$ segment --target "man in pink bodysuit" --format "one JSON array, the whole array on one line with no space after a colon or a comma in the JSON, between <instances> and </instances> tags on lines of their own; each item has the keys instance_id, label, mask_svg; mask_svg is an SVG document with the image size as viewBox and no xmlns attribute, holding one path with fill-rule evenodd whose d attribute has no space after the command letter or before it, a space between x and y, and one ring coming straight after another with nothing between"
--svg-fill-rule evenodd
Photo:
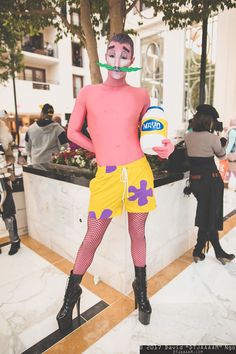
<instances>
[{"instance_id":1,"label":"man in pink bodysuit","mask_svg":"<svg viewBox=\"0 0 236 354\"><path fill-rule=\"evenodd\" d=\"M90 200L87 232L77 254L73 270L71 272L62 307L57 316L59 328L63 331L72 325L72 311L77 302L79 315L79 304L82 291L80 285L82 277L92 262L96 250L102 240L104 234L113 217L120 215L124 206L128 213L129 232L131 239L131 252L135 270L135 279L132 285L135 297L135 306L139 311L139 319L142 324L146 325L150 323L151 309L146 290L146 255L145 224L149 211L156 207L153 192L153 177L151 169L140 146L138 135L139 123L150 104L149 96L145 89L130 86L126 82L126 69L134 62L133 51L133 41L127 34L116 34L109 43L106 54L106 61L109 67L107 80L103 83L96 85L89 85L80 90L70 120L68 128L68 139L84 148L95 153L98 166L98 171L95 178L90 182ZM173 151L174 147L168 139L163 139L163 146L154 148L157 154L163 158L167 158ZM85 136L81 131L86 116L91 139Z\"/></svg>"}]
</instances>

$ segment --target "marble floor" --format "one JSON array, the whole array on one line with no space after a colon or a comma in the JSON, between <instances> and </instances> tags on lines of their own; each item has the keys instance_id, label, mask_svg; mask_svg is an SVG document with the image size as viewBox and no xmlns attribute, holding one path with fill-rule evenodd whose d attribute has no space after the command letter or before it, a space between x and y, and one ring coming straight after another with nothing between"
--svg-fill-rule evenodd
<instances>
[{"instance_id":1,"label":"marble floor","mask_svg":"<svg viewBox=\"0 0 236 354\"><path fill-rule=\"evenodd\" d=\"M55 320L55 315L58 311L61 303L67 280L67 275L58 269L26 246L22 245L20 251L13 257L9 257L7 253L10 246L3 248L1 256L1 263L2 275L4 270L4 275L0 279L0 353L4 354L17 353L21 353L35 344L51 333L57 330L57 324ZM99 297L83 287L83 292L81 300L81 313L85 312L101 301Z\"/></svg>"},{"instance_id":2,"label":"marble floor","mask_svg":"<svg viewBox=\"0 0 236 354\"><path fill-rule=\"evenodd\" d=\"M232 183L231 186L233 187L224 190L224 215L227 215L232 211L236 209L236 178L235 180L235 184Z\"/></svg>"},{"instance_id":3,"label":"marble floor","mask_svg":"<svg viewBox=\"0 0 236 354\"><path fill-rule=\"evenodd\" d=\"M190 265L173 280L164 287L157 293L150 298L153 312L150 325L145 327L137 321L137 311L132 312L128 317L84 352L87 354L105 354L109 353L118 354L124 353L135 354L139 353L139 347L146 344L151 345L213 345L236 345L236 261L223 266L215 259L212 248L205 261L197 264L193 263ZM236 252L236 227L222 239L222 244L224 249Z\"/></svg>"},{"instance_id":4,"label":"marble floor","mask_svg":"<svg viewBox=\"0 0 236 354\"><path fill-rule=\"evenodd\" d=\"M153 311L150 326L143 326L137 320L137 313L134 309L133 294L124 295L102 283L95 284L92 276L88 274L83 278L83 293L81 301L82 326L78 328L76 313L74 313L73 330L69 333L62 335L58 332L55 316L60 307L68 275L72 265L69 261L27 236L22 236L22 249L14 256L8 257L9 245L2 247L1 262L0 293L0 354L23 354L56 353L71 354L75 353L98 354L134 354L139 353L139 345L185 344L192 345L202 344L227 345L236 343L236 260L223 267L215 258L211 248L205 261L197 264L192 263L191 250L159 272L148 281L149 296ZM236 253L236 192L231 188L225 191L224 210L225 220L221 243L225 250Z\"/></svg>"}]
</instances>

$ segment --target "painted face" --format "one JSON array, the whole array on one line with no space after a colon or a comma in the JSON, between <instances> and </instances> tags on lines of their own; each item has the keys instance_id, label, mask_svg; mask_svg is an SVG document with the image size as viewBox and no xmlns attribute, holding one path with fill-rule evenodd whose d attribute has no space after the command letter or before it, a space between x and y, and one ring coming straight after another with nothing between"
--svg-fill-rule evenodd
<instances>
[{"instance_id":1,"label":"painted face","mask_svg":"<svg viewBox=\"0 0 236 354\"><path fill-rule=\"evenodd\" d=\"M133 63L134 59L132 56L132 51L130 45L127 43L121 43L113 41L109 44L106 55L106 60L107 64L113 66L117 68L117 70L109 70L109 74L115 79L119 79L123 78L126 74L126 72L122 72L118 70L121 67L128 67Z\"/></svg>"}]
</instances>

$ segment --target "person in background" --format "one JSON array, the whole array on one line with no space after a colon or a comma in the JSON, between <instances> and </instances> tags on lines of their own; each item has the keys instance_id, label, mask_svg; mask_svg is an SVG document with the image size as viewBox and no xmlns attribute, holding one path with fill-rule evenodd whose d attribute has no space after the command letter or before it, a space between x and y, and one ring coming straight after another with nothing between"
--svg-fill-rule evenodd
<instances>
[{"instance_id":1,"label":"person in background","mask_svg":"<svg viewBox=\"0 0 236 354\"><path fill-rule=\"evenodd\" d=\"M1 144L5 152L6 151L7 151L9 147L13 142L13 137L9 130L9 129L6 123L5 124L5 119L6 119L8 115L6 111L4 110L0 110L0 134Z\"/></svg>"},{"instance_id":2,"label":"person in background","mask_svg":"<svg viewBox=\"0 0 236 354\"><path fill-rule=\"evenodd\" d=\"M18 233L17 223L15 215L16 211L15 204L12 193L12 185L11 183L15 178L13 171L10 167L14 162L14 157L11 150L11 145L13 138L8 128L3 119L7 117L7 112L1 110L0 113L0 199L0 213L2 217L9 235L11 246L8 254L13 255L17 253L20 248L20 239Z\"/></svg>"},{"instance_id":3,"label":"person in background","mask_svg":"<svg viewBox=\"0 0 236 354\"><path fill-rule=\"evenodd\" d=\"M18 155L18 159L17 163L20 165L26 165L27 163L27 152L25 148L25 140L26 132L27 132L29 127L29 123L27 122L20 126L19 129L19 140Z\"/></svg>"},{"instance_id":4,"label":"person in background","mask_svg":"<svg viewBox=\"0 0 236 354\"><path fill-rule=\"evenodd\" d=\"M34 164L47 163L51 161L52 154L56 153L60 151L61 146L66 145L68 141L66 134L63 128L57 123L52 121L54 110L52 106L48 103L43 106L41 113L40 119L32 124L26 133L25 142L26 150L31 159L31 163Z\"/></svg>"},{"instance_id":5,"label":"person in background","mask_svg":"<svg viewBox=\"0 0 236 354\"><path fill-rule=\"evenodd\" d=\"M53 49L52 45L48 42L46 42L44 48L45 54L49 56L53 56Z\"/></svg>"},{"instance_id":6,"label":"person in background","mask_svg":"<svg viewBox=\"0 0 236 354\"><path fill-rule=\"evenodd\" d=\"M223 130L221 123L216 119L220 116L212 105L202 104L196 108L196 113L193 118L191 124L192 131L185 133L185 140L190 167L190 185L191 191L197 200L197 207L195 221L195 226L199 227L197 241L193 251L193 258L195 262L201 261L205 259L204 249L209 241L213 246L216 258L223 264L234 259L236 255L226 253L222 248L220 244L218 230L223 230L223 201L224 185L221 177L214 160L215 156L220 159L226 159L226 152L224 147L225 143L224 139L221 140L214 132Z\"/></svg>"},{"instance_id":7,"label":"person in background","mask_svg":"<svg viewBox=\"0 0 236 354\"><path fill-rule=\"evenodd\" d=\"M236 161L236 123L236 119L231 119L230 122L230 127L227 132L227 141L228 139L226 150L227 157L229 157L231 161ZM231 157L231 155L229 155L234 153L235 155L234 157Z\"/></svg>"},{"instance_id":8,"label":"person in background","mask_svg":"<svg viewBox=\"0 0 236 354\"><path fill-rule=\"evenodd\" d=\"M61 331L68 329L72 324L72 312L76 302L79 313L79 306L82 290L79 284L84 274L92 262L95 253L113 217L121 215L124 207L128 212L128 225L131 242L131 251L135 273L135 279L132 285L135 297L135 308L138 308L140 322L144 325L149 325L152 310L147 296L146 273L146 250L145 225L148 213L156 207L155 199L153 193L153 173L141 148L138 133L139 125L142 117L150 105L150 100L146 89L131 86L126 83L126 74L134 60L133 51L133 40L126 34L121 33L112 37L108 45L105 57L107 64L100 64L108 68L108 76L104 83L96 85L88 85L80 90L68 126L68 139L83 148L95 153L98 166L96 176L90 183L90 200L87 232L77 254L73 269L70 275L68 285L65 293L63 305L57 316L58 325ZM173 144L167 139L163 139L163 147L157 147L153 148L160 157L167 158L174 150ZM86 117L90 139L83 133L83 124Z\"/></svg>"},{"instance_id":9,"label":"person in background","mask_svg":"<svg viewBox=\"0 0 236 354\"><path fill-rule=\"evenodd\" d=\"M227 132L226 134L228 142L227 141L226 151L228 162L228 172L227 181L228 183L232 175L236 178L236 119L231 119L230 122L230 127Z\"/></svg>"},{"instance_id":10,"label":"person in background","mask_svg":"<svg viewBox=\"0 0 236 354\"><path fill-rule=\"evenodd\" d=\"M19 148L23 148L21 149L25 148L25 137L27 130L28 132L29 127L29 123L27 121L24 125L19 127Z\"/></svg>"}]
</instances>

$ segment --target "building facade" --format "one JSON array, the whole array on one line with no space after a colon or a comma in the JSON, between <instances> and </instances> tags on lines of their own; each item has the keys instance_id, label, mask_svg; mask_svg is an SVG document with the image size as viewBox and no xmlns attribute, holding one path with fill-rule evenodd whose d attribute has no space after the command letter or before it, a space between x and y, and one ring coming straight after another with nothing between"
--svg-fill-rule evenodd
<instances>
[{"instance_id":1,"label":"building facade","mask_svg":"<svg viewBox=\"0 0 236 354\"><path fill-rule=\"evenodd\" d=\"M178 138L183 134L198 102L201 47L201 25L183 30L175 30L169 31L159 17L153 17L151 9L145 8L142 12L136 10L128 16L126 26L137 31L135 38L135 66L142 66L142 72L129 73L127 77L129 84L146 87L150 95L152 103L162 105L169 121L169 134L171 138ZM64 126L72 110L77 93L81 87L90 83L89 63L86 50L82 48L76 39L69 35L55 44L56 32L54 28L48 28L35 37L25 36L22 41L25 68L23 73L18 75L16 81L17 106L21 124L30 123L39 117L42 105L47 102L53 105L56 115L60 115ZM214 105L220 113L221 119L227 127L230 120L236 116L236 66L235 61L236 47L234 43L236 32L236 9L228 10L209 20L208 33L206 83L206 102ZM12 118L12 125L14 130L14 105L13 86L10 79L7 84L0 86L0 108L6 110ZM104 54L106 47L105 39L101 39L98 43L100 61L104 61ZM101 69L104 79L106 75L106 69ZM71 17L71 22L79 19ZM138 24L141 18L143 25Z\"/></svg>"}]
</instances>

